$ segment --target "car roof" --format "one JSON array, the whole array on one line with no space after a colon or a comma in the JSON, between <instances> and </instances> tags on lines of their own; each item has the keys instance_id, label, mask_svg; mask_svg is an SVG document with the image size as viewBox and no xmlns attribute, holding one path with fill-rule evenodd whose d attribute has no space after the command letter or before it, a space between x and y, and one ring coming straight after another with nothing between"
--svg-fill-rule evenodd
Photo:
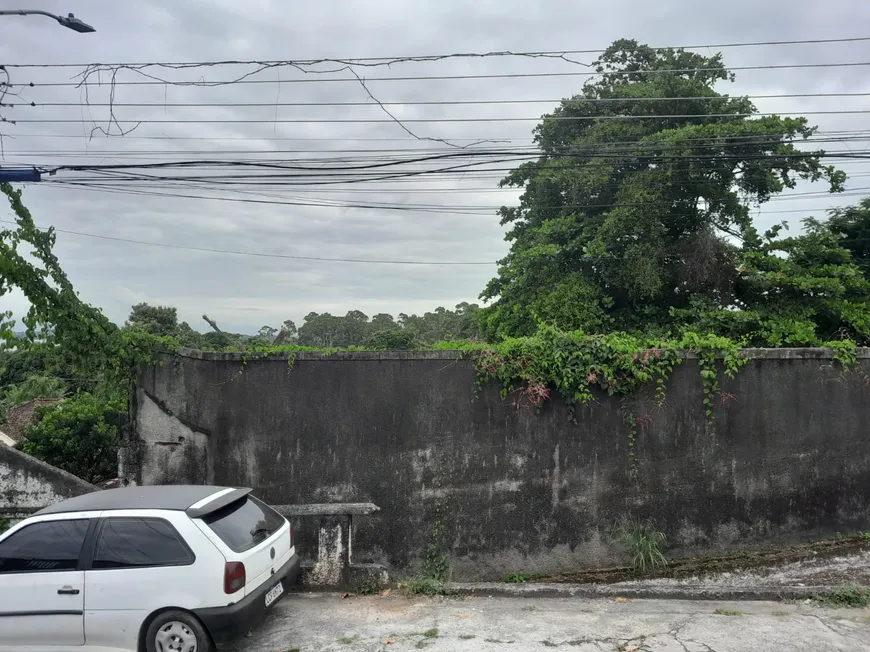
<instances>
[{"instance_id":1,"label":"car roof","mask_svg":"<svg viewBox=\"0 0 870 652\"><path fill-rule=\"evenodd\" d=\"M238 499L250 492L250 489L239 489L227 487L202 485L155 485L151 486L134 486L96 491L68 499L40 510L35 516L51 514L92 511L148 509L185 511L197 503L222 492L221 500L208 501L210 507L215 503L220 503L222 507L228 503L223 497Z\"/></svg>"}]
</instances>

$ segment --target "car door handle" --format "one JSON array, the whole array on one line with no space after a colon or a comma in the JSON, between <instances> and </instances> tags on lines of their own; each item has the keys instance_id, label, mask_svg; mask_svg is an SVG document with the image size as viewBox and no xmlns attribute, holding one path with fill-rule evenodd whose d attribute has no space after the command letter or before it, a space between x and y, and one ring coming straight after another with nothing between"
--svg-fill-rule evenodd
<instances>
[{"instance_id":1,"label":"car door handle","mask_svg":"<svg viewBox=\"0 0 870 652\"><path fill-rule=\"evenodd\" d=\"M75 589L67 586L60 589L56 592L60 595L77 595L80 593L80 589Z\"/></svg>"}]
</instances>

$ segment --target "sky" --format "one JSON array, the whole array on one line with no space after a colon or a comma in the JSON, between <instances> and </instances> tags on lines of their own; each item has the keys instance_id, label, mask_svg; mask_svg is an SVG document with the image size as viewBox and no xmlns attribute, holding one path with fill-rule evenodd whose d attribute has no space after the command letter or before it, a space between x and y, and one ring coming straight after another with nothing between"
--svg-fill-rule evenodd
<instances>
[{"instance_id":1,"label":"sky","mask_svg":"<svg viewBox=\"0 0 870 652\"><path fill-rule=\"evenodd\" d=\"M587 67L554 58L456 58L427 62L398 62L384 68L353 67L373 96L403 122L412 135L378 108L362 85L328 64L303 69L275 66L246 78L255 83L208 86L153 83L135 71L121 70L112 89L107 72L91 72L86 89L76 85L87 63L348 59L501 51L601 50L620 37L656 46L683 46L868 36L870 4L856 0L765 0L700 3L695 0L620 0L594 5L570 0L414 0L288 2L220 0L42 0L38 3L0 0L0 10L34 6L58 14L73 13L98 31L80 35L45 17L0 16L0 64L70 64L65 67L8 67L16 104L0 113L17 124L1 124L3 165L101 164L233 158L291 160L317 166L371 159L385 149L408 153L457 150L427 137L459 145L491 139L506 147L529 147L535 120L581 88ZM251 332L314 312L418 313L477 299L508 247L495 208L517 202L518 191L498 188L499 172L348 185L273 187L239 192L164 185L124 186L132 192L62 185L77 174L63 170L46 182L24 185L24 200L39 226L58 228L56 255L83 299L121 323L136 302L176 306L181 319L205 331L204 312L229 331ZM794 67L808 64L870 61L869 42L721 48L727 67L788 66L736 72L738 81L722 91L751 96L870 92L870 66ZM843 113L868 109L868 97L755 98L760 111L785 113L834 112L807 116L823 132L863 129L868 115ZM857 201L855 196L782 199L761 207L756 219L761 228L787 218L797 229L800 218ZM177 82L229 80L257 70L250 65L146 70L148 74ZM870 184L870 161L850 161L840 166L853 177L846 186L856 193ZM0 308L22 316L28 307L23 295L0 297ZM423 263L395 264L299 259L286 256ZM384 77L479 76L474 79L384 79ZM865 152L870 141L827 146ZM575 73L571 75L491 78L486 75ZM512 103L468 104L419 104L495 100ZM571 55L582 64L595 60L595 53ZM824 190L801 184L797 194ZM112 93L117 124L109 125ZM117 132L144 120L124 137ZM403 208L390 211L372 202ZM12 219L4 205L0 219Z\"/></svg>"}]
</instances>

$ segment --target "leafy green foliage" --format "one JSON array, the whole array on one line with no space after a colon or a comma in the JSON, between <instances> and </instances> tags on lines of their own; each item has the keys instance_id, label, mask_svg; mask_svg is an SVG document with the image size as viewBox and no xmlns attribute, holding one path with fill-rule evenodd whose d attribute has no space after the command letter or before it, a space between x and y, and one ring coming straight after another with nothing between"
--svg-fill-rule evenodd
<instances>
[{"instance_id":1,"label":"leafy green foliage","mask_svg":"<svg viewBox=\"0 0 870 652\"><path fill-rule=\"evenodd\" d=\"M508 583L521 584L543 577L543 575L538 573L513 573L504 577L503 582Z\"/></svg>"},{"instance_id":2,"label":"leafy green foliage","mask_svg":"<svg viewBox=\"0 0 870 652\"><path fill-rule=\"evenodd\" d=\"M829 218L826 223L826 229L837 237L839 245L850 252L852 261L860 268L865 278L870 280L870 198L864 198L855 206L834 209L829 212Z\"/></svg>"},{"instance_id":3,"label":"leafy green foliage","mask_svg":"<svg viewBox=\"0 0 870 652\"><path fill-rule=\"evenodd\" d=\"M117 475L117 452L119 440L119 427L126 411L126 402L99 397L86 393L81 393L54 405L36 407L37 422L25 431L26 439L18 446L21 450L90 482L97 483L113 478Z\"/></svg>"},{"instance_id":4,"label":"leafy green foliage","mask_svg":"<svg viewBox=\"0 0 870 652\"><path fill-rule=\"evenodd\" d=\"M736 343L714 335L703 336L690 332L677 339L651 338L619 332L601 335L588 334L581 331L563 331L543 323L534 336L507 340L478 353L476 359L480 384L492 381L500 383L502 398L512 397L516 405L537 409L549 398L551 389L556 389L566 401L573 415L577 407L588 404L595 399L595 391L601 391L611 396L625 398L646 387L651 388L658 404L663 406L666 394L666 382L675 366L682 361L681 353L688 351L698 354L704 388L704 405L710 417L713 401L720 389L718 378L720 366L726 376L732 377L744 362ZM635 418L629 415L627 420L634 422Z\"/></svg>"},{"instance_id":5,"label":"leafy green foliage","mask_svg":"<svg viewBox=\"0 0 870 652\"><path fill-rule=\"evenodd\" d=\"M363 596L374 595L380 592L382 587L376 580L367 580L357 585L354 592L357 595Z\"/></svg>"},{"instance_id":6,"label":"leafy green foliage","mask_svg":"<svg viewBox=\"0 0 870 652\"><path fill-rule=\"evenodd\" d=\"M140 303L133 306L129 317L125 325L130 328L138 329L158 336L173 337L177 336L179 327L176 308L165 306L152 306L146 303Z\"/></svg>"},{"instance_id":7,"label":"leafy green foliage","mask_svg":"<svg viewBox=\"0 0 870 652\"><path fill-rule=\"evenodd\" d=\"M617 523L614 529L613 538L618 544L622 546L630 557L632 569L640 573L667 566L668 562L664 552L667 545L667 538L664 533L656 530L649 522L623 516Z\"/></svg>"},{"instance_id":8,"label":"leafy green foliage","mask_svg":"<svg viewBox=\"0 0 870 652\"><path fill-rule=\"evenodd\" d=\"M805 219L805 234L791 238L778 238L781 226L773 228L762 237L748 229L747 241L739 255L735 289L741 310L719 306L706 299L694 298L688 308L671 310L671 315L683 323L693 323L727 337L758 346L825 346L826 341L848 339L864 344L870 342L870 282L834 233L830 222Z\"/></svg>"},{"instance_id":9,"label":"leafy green foliage","mask_svg":"<svg viewBox=\"0 0 870 652\"><path fill-rule=\"evenodd\" d=\"M423 571L425 578L441 583L446 582L450 573L450 567L444 540L443 527L443 506L440 502L435 505L435 516L432 526L431 536L426 548Z\"/></svg>"},{"instance_id":10,"label":"leafy green foliage","mask_svg":"<svg viewBox=\"0 0 870 652\"><path fill-rule=\"evenodd\" d=\"M814 596L814 600L820 604L837 608L862 608L870 606L870 588L862 586L852 585L846 585L832 592Z\"/></svg>"},{"instance_id":11,"label":"leafy green foliage","mask_svg":"<svg viewBox=\"0 0 870 652\"><path fill-rule=\"evenodd\" d=\"M30 213L21 201L21 191L13 189L9 183L1 183L0 190L7 198L15 218L16 228L0 228L0 298L17 287L29 301L30 308L23 321L26 329L24 338L16 336L11 313L0 314L0 340L22 352L32 348L42 349L47 366L65 369L99 382L116 398L126 395L129 379L135 370L153 362L157 353L177 346L177 341L171 338L154 336L138 329L120 329L105 317L100 310L81 301L53 252L55 233L51 228L44 231L37 228Z\"/></svg>"},{"instance_id":12,"label":"leafy green foliage","mask_svg":"<svg viewBox=\"0 0 870 652\"><path fill-rule=\"evenodd\" d=\"M411 350L418 347L415 336L413 332L397 327L387 329L374 331L366 338L363 344L363 348L374 350Z\"/></svg>"},{"instance_id":13,"label":"leafy green foliage","mask_svg":"<svg viewBox=\"0 0 870 652\"><path fill-rule=\"evenodd\" d=\"M68 390L66 383L60 378L52 376L45 376L31 375L19 384L15 384L0 392L0 423L4 422L6 411L11 408L39 397L56 398L63 398Z\"/></svg>"},{"instance_id":14,"label":"leafy green foliage","mask_svg":"<svg viewBox=\"0 0 870 652\"><path fill-rule=\"evenodd\" d=\"M378 349L406 349L430 345L436 342L449 339L471 338L477 336L477 319L479 308L476 304L460 303L453 311L440 307L421 316L402 313L396 321L391 314L380 313L370 318L359 310L350 311L343 318L329 313L309 313L300 327L295 342L302 346L328 349L358 347ZM290 343L290 337L279 337L283 343Z\"/></svg>"},{"instance_id":15,"label":"leafy green foliage","mask_svg":"<svg viewBox=\"0 0 870 652\"><path fill-rule=\"evenodd\" d=\"M407 595L418 596L424 596L431 597L441 595L443 596L452 594L445 583L428 577L414 577L401 585Z\"/></svg>"},{"instance_id":16,"label":"leafy green foliage","mask_svg":"<svg viewBox=\"0 0 870 652\"><path fill-rule=\"evenodd\" d=\"M751 223L750 210L802 180L825 180L832 192L843 190L844 173L821 164L820 152L805 152L794 145L814 132L804 118L758 117L750 100L718 93L716 85L733 79L718 55L706 56L677 49L656 50L626 39L615 42L597 61L599 77L586 84L578 95L564 101L535 128L535 140L543 152L538 160L521 164L500 185L524 189L518 206L499 210L512 248L480 297L493 303L482 314L483 331L490 340L533 335L540 319L567 331L713 332L737 340L752 332L769 341L780 331L783 342L831 339L840 326L863 333L865 288L852 278L848 260L821 261L839 247L821 235L760 244ZM712 326L721 321L725 331Z\"/></svg>"},{"instance_id":17,"label":"leafy green foliage","mask_svg":"<svg viewBox=\"0 0 870 652\"><path fill-rule=\"evenodd\" d=\"M8 530L10 526L10 522L8 518L4 517L0 517L0 534L1 534L7 530Z\"/></svg>"}]
</instances>

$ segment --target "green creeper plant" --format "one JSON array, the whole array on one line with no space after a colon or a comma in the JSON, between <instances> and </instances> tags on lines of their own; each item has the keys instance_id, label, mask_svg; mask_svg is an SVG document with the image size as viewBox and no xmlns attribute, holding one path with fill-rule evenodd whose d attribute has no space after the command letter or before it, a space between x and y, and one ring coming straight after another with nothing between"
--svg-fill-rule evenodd
<instances>
[{"instance_id":1,"label":"green creeper plant","mask_svg":"<svg viewBox=\"0 0 870 652\"><path fill-rule=\"evenodd\" d=\"M499 384L502 399L511 398L515 405L537 411L549 397L552 390L557 390L567 403L570 419L577 421L577 408L594 402L597 391L620 399L620 413L627 426L629 454L633 457L638 429L646 429L651 423L651 416L634 414L630 399L643 390L650 390L657 405L662 408L666 405L667 381L676 365L681 363L685 352L695 352L699 361L703 391L703 407L708 418L713 419L714 399L722 395L719 381L720 367L726 377L732 378L746 361L741 355L739 344L722 337L688 332L677 338L651 338L626 333L588 334L581 331L562 331L548 324L540 324L537 333L531 337L513 338L479 352L476 357L479 386L492 381Z\"/></svg>"}]
</instances>

